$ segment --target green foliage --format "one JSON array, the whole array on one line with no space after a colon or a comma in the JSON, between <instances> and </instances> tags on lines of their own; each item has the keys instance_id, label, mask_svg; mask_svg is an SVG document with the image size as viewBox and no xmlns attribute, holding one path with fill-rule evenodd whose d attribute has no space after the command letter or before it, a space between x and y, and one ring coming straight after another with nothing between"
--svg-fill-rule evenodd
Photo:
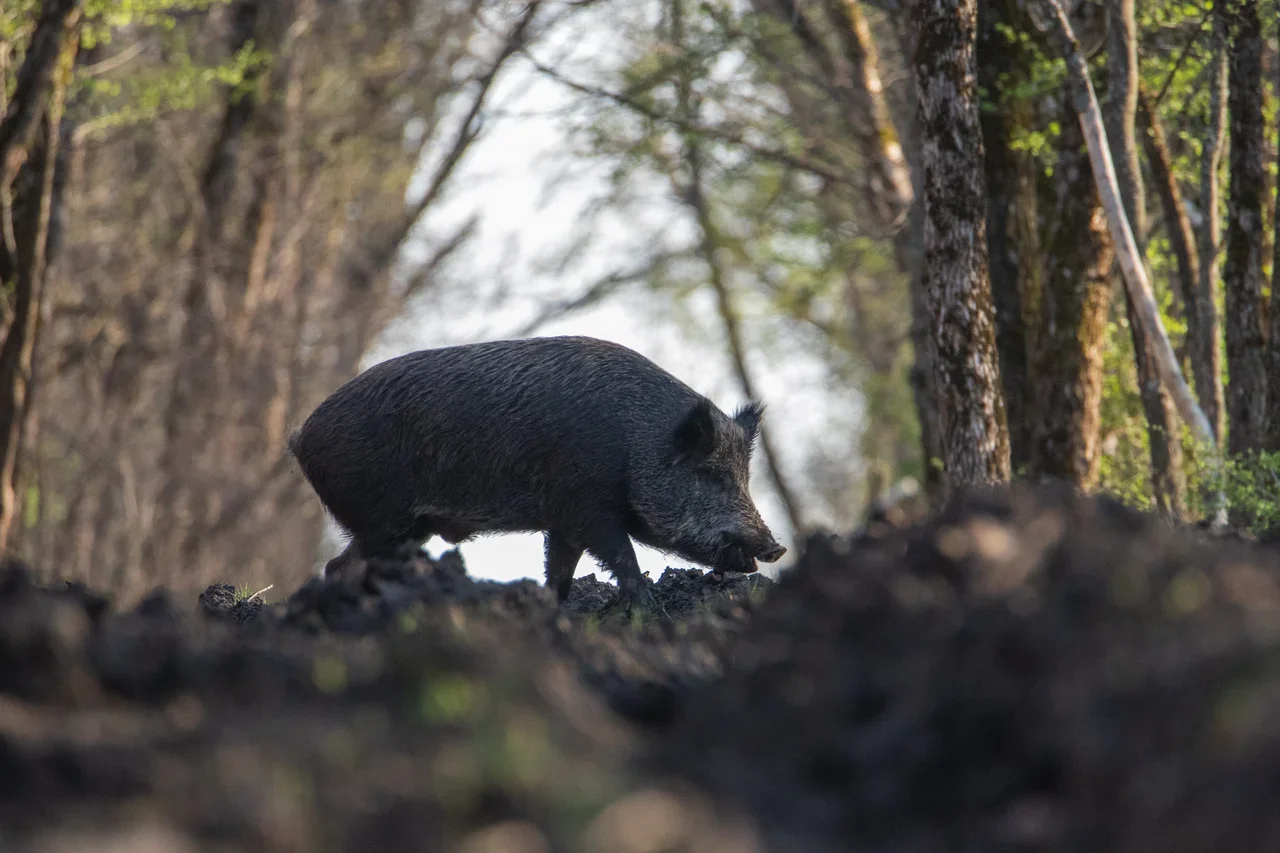
<instances>
[{"instance_id":1,"label":"green foliage","mask_svg":"<svg viewBox=\"0 0 1280 853\"><path fill-rule=\"evenodd\" d=\"M1117 294L1118 312L1113 306L1112 319L1108 324L1105 342L1100 437L1100 461L1098 489L1140 509L1151 509L1154 505L1152 494L1149 441L1141 399L1138 391L1131 339L1121 297Z\"/></svg>"},{"instance_id":2,"label":"green foliage","mask_svg":"<svg viewBox=\"0 0 1280 853\"><path fill-rule=\"evenodd\" d=\"M1256 534L1272 532L1280 525L1280 453L1260 451L1229 459L1220 477L1205 477L1206 488L1220 487L1226 497L1233 523Z\"/></svg>"},{"instance_id":3,"label":"green foliage","mask_svg":"<svg viewBox=\"0 0 1280 853\"><path fill-rule=\"evenodd\" d=\"M88 49L100 44L109 44L114 30L126 27L158 28L167 31L175 30L178 23L177 13L204 11L214 6L229 3L231 0L86 0L84 7L84 22L82 26L81 41L82 47Z\"/></svg>"},{"instance_id":4,"label":"green foliage","mask_svg":"<svg viewBox=\"0 0 1280 853\"><path fill-rule=\"evenodd\" d=\"M1212 3L1190 3L1179 0L1154 0L1137 4L1140 74L1144 90L1154 99L1169 142L1174 175L1197 213L1201 185L1200 164L1210 120L1209 66L1212 56ZM1149 452L1145 421L1137 391L1129 337L1122 310L1114 312L1107 336L1101 434L1104 452L1098 489L1141 509L1152 509ZM1181 429L1190 516L1202 517L1210 510L1210 498L1220 489L1230 505L1233 522L1258 532L1276 523L1280 498L1280 459L1274 453L1227 459L1221 472L1213 471L1185 428ZM1154 187L1147 187L1147 215L1157 230L1147 250L1163 318L1175 349L1181 349L1186 332L1184 307L1174 298L1170 283L1177 273ZM1270 128L1275 126L1277 104L1272 76L1267 75L1264 118ZM1270 4L1262 4L1264 36L1276 37L1276 9ZM1219 198L1223 207L1211 214L1223 217L1229 190L1224 184ZM1272 253L1265 251L1263 265L1269 267ZM1225 172L1228 158L1223 157L1220 168Z\"/></svg>"},{"instance_id":5,"label":"green foliage","mask_svg":"<svg viewBox=\"0 0 1280 853\"><path fill-rule=\"evenodd\" d=\"M79 102L82 113L76 117L84 126L82 132L95 132L152 121L168 112L193 110L212 104L226 88L246 92L253 84L257 73L269 63L271 55L250 43L234 55L215 61L198 58L194 43L208 11L230 0L87 0L79 30L81 53L111 44L113 33L129 27L135 46L150 39L164 52L164 63L124 63L116 73L87 75L83 67L72 81L69 96ZM25 44L38 13L38 3L26 0L0 8L0 40L9 43L12 53L4 83L7 93L12 93Z\"/></svg>"},{"instance_id":6,"label":"green foliage","mask_svg":"<svg viewBox=\"0 0 1280 853\"><path fill-rule=\"evenodd\" d=\"M238 90L240 94L246 93L256 79L255 75L269 62L270 56L250 43L222 63L200 64L193 60L189 52L179 49L165 66L145 68L117 79L93 78L82 81L96 115L86 123L96 131L152 121L165 113L192 110L213 104L226 89Z\"/></svg>"}]
</instances>

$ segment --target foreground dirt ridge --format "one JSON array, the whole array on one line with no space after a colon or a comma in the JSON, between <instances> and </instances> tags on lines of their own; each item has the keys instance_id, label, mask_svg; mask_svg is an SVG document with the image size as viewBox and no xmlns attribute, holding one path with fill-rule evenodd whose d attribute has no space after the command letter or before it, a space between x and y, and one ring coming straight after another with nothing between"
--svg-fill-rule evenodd
<instances>
[{"instance_id":1,"label":"foreground dirt ridge","mask_svg":"<svg viewBox=\"0 0 1280 853\"><path fill-rule=\"evenodd\" d=\"M1180 531L1112 503L1050 490L972 494L926 522L884 515L853 536L812 538L795 568L773 583L761 577L669 569L653 586L661 612L628 619L610 585L580 577L566 608L536 582L495 583L470 579L459 556L370 565L364 576L334 584L316 580L273 604L215 585L193 602L176 602L162 590L127 611L82 586L38 587L20 565L0 569L0 851L619 851L735 853L754 851L1275 851L1280 843L1280 564L1272 549Z\"/></svg>"}]
</instances>

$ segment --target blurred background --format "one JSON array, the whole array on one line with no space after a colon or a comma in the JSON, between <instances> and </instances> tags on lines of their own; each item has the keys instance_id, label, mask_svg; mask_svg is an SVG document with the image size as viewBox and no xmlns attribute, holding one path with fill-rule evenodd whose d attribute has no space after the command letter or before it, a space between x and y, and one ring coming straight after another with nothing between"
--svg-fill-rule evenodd
<instances>
[{"instance_id":1,"label":"blurred background","mask_svg":"<svg viewBox=\"0 0 1280 853\"><path fill-rule=\"evenodd\" d=\"M917 485L935 495L943 476L926 353L930 330L918 283L923 245L910 38L894 0L533 0L7 0L0 11L5 227L0 276L7 288L4 352L0 352L0 532L5 548L47 574L135 595L159 583L193 591L219 579L289 589L337 550L338 537L283 447L286 436L327 394L361 369L408 350L493 338L570 333L604 337L639 349L727 409L752 396L769 407L752 485L765 518L788 546L813 528L849 529L886 490ZM990 274L1015 475L1054 475L1189 519L1198 513L1197 463L1166 400L1145 381L1086 158L1060 73L1017 1L980 3L978 58L988 190ZM1151 215L1140 229L1171 336L1187 365L1222 344L1183 310L1199 276L1220 313L1219 237L1195 271L1183 265L1177 238L1227 220L1225 114L1227 42L1211 6L1151 0L1127 30L1107 23L1132 3L1072 2L1069 11L1105 100L1114 57L1130 50L1162 148L1141 161ZM541 573L540 536L484 538L461 548L473 574L507 580ZM1276 69L1274 10L1255 7L1259 68ZM1254 111L1263 130L1275 124L1270 74ZM1270 276L1271 202L1266 200L1258 254ZM1166 187L1183 184L1182 208L1160 208ZM1222 215L1205 217L1198 200L1211 190ZM640 562L656 577L667 560L645 551Z\"/></svg>"}]
</instances>

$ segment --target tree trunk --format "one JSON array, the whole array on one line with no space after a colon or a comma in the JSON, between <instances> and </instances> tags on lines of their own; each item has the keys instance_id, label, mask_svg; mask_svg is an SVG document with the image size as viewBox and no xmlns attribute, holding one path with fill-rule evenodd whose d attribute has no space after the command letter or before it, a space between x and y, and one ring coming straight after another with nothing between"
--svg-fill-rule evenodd
<instances>
[{"instance_id":1,"label":"tree trunk","mask_svg":"<svg viewBox=\"0 0 1280 853\"><path fill-rule=\"evenodd\" d=\"M939 398L935 388L935 355L932 344L933 331L928 300L924 289L923 268L918 264L913 272L909 273L908 283L911 313L910 336L914 358L909 377L920 433L920 448L922 456L924 477L924 489L930 504L936 506L944 499L946 491L945 459ZM923 237L923 205L915 205L909 215L910 229Z\"/></svg>"},{"instance_id":2,"label":"tree trunk","mask_svg":"<svg viewBox=\"0 0 1280 853\"><path fill-rule=\"evenodd\" d=\"M1089 163L1079 122L1069 106L1064 105L1057 164L1054 174L1056 197L1044 263L1044 284L1040 302L1042 314L1035 364L1035 410L1037 414L1032 471L1036 476L1063 479L1087 490L1095 484L1099 470L1099 438L1106 322L1110 300L1114 248Z\"/></svg>"},{"instance_id":3,"label":"tree trunk","mask_svg":"<svg viewBox=\"0 0 1280 853\"><path fill-rule=\"evenodd\" d=\"M1173 162L1162 124L1145 92L1140 92L1139 115L1143 130L1142 137L1143 145L1161 204L1165 228L1177 266L1177 291L1181 300L1188 329L1188 350L1197 392L1202 408L1206 408L1204 389L1212 389L1213 366L1203 358L1207 348L1204 341L1205 331L1199 306L1200 258L1193 228L1185 208L1181 189L1173 170Z\"/></svg>"},{"instance_id":4,"label":"tree trunk","mask_svg":"<svg viewBox=\"0 0 1280 853\"><path fill-rule=\"evenodd\" d=\"M986 194L976 81L976 44L977 0L916 0L912 8L916 51L911 59L915 78L924 170L925 256L923 288L932 327L933 380L940 418L943 457L949 488L1009 480L1010 450L996 346L994 313L987 267L986 228Z\"/></svg>"},{"instance_id":5,"label":"tree trunk","mask_svg":"<svg viewBox=\"0 0 1280 853\"><path fill-rule=\"evenodd\" d=\"M1010 441L1011 467L1015 473L1031 467L1034 436L1032 395L1033 387L1028 364L1030 352L1024 315L1025 259L1032 254L1020 238L1035 227L1034 184L1030 188L1028 155L1012 147L1013 132L1026 118L1021 104L1008 104L1001 87L1011 82L1016 84L1029 79L1029 55L997 25L1019 28L1023 23L1014 4L1000 0L979 0L979 34L977 47L979 84L991 103L981 111L985 181L989 193L986 225L991 288L995 315L997 345Z\"/></svg>"},{"instance_id":6,"label":"tree trunk","mask_svg":"<svg viewBox=\"0 0 1280 853\"><path fill-rule=\"evenodd\" d=\"M1215 8L1215 13L1224 14L1231 39L1228 102L1230 125L1230 173L1224 274L1228 384L1226 389L1230 451L1234 454L1258 449L1262 443L1266 405L1265 340L1262 313L1262 245L1264 166L1264 121L1262 111L1262 36L1257 0L1233 0Z\"/></svg>"},{"instance_id":7,"label":"tree trunk","mask_svg":"<svg viewBox=\"0 0 1280 853\"><path fill-rule=\"evenodd\" d=\"M872 198L879 199L879 215L885 223L900 222L914 200L914 191L909 168L890 113L878 67L878 55L860 0L825 0L829 18L833 21L843 60L847 64L849 84L837 90L846 93L852 111L853 125L863 128L861 146L870 170Z\"/></svg>"},{"instance_id":8,"label":"tree trunk","mask_svg":"<svg viewBox=\"0 0 1280 853\"><path fill-rule=\"evenodd\" d=\"M1153 500L1158 511L1169 518L1181 519L1186 512L1185 491L1185 478L1182 471L1183 455L1180 438L1176 430L1178 422L1171 397L1161 385L1150 343L1138 314L1138 307L1126 288L1124 292L1126 313L1131 336L1140 395L1147 423Z\"/></svg>"},{"instance_id":9,"label":"tree trunk","mask_svg":"<svg viewBox=\"0 0 1280 853\"><path fill-rule=\"evenodd\" d=\"M1103 110L1116 178L1140 258L1145 264L1146 242L1145 190L1140 169L1136 132L1138 100L1138 60L1134 0L1107 0L1108 30L1108 74L1107 97ZM1181 517L1185 507L1182 484L1182 454L1176 414L1170 397L1161 387L1149 349L1149 344L1134 302L1126 292L1125 305L1134 353L1139 389L1147 424L1153 496L1160 511L1174 517Z\"/></svg>"},{"instance_id":10,"label":"tree trunk","mask_svg":"<svg viewBox=\"0 0 1280 853\"><path fill-rule=\"evenodd\" d=\"M1273 218L1276 231L1273 247L1274 253L1272 267L1271 292L1269 307L1269 333L1266 364L1268 392L1265 422L1265 445L1268 450L1280 452L1280 296L1277 292L1280 288L1280 210L1275 210ZM1280 150L1280 138L1276 146Z\"/></svg>"},{"instance_id":11,"label":"tree trunk","mask_svg":"<svg viewBox=\"0 0 1280 853\"><path fill-rule=\"evenodd\" d=\"M1212 56L1209 66L1210 125L1203 146L1200 164L1200 204L1204 217L1198 250L1200 261L1200 285L1197 295L1198 313L1203 334L1196 360L1207 366L1209 381L1197 388L1198 396L1220 444L1226 433L1226 408L1221 345L1221 323L1218 306L1221 284L1219 263L1221 246L1220 191L1220 169L1227 125L1229 43L1225 16L1215 10Z\"/></svg>"},{"instance_id":12,"label":"tree trunk","mask_svg":"<svg viewBox=\"0 0 1280 853\"><path fill-rule=\"evenodd\" d=\"M1146 271L1123 206L1098 102L1091 83L1085 58L1072 32L1060 0L1041 0L1041 4L1032 6L1036 25L1047 34L1058 55L1065 61L1071 105L1078 115L1088 148L1091 166L1113 240L1116 246L1126 288L1132 298L1138 319L1144 327L1162 383L1173 397L1183 418L1193 430L1196 438L1216 454L1217 446L1211 426L1187 385L1163 324Z\"/></svg>"},{"instance_id":13,"label":"tree trunk","mask_svg":"<svg viewBox=\"0 0 1280 853\"><path fill-rule=\"evenodd\" d=\"M4 209L3 225L6 246L0 253L14 283L15 296L10 320L0 352L0 551L6 549L20 502L16 480L22 438L34 406L31 384L34 351L44 300L51 221L54 216L55 182L63 105L70 70L78 40L79 3L72 0L52 0L44 6L18 76L18 84L0 127L0 204ZM30 146L26 162L18 167L20 150ZM38 140L31 146L31 136L38 125ZM11 190L15 190L17 204L12 204Z\"/></svg>"}]
</instances>

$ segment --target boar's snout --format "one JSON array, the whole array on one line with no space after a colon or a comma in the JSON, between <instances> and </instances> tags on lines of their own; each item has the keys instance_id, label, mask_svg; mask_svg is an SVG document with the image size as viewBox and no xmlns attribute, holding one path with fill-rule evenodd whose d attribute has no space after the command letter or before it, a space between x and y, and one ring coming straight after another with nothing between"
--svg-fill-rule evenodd
<instances>
[{"instance_id":1,"label":"boar's snout","mask_svg":"<svg viewBox=\"0 0 1280 853\"><path fill-rule=\"evenodd\" d=\"M771 541L756 555L756 559L768 563L774 563L787 553L787 549L775 541Z\"/></svg>"},{"instance_id":2,"label":"boar's snout","mask_svg":"<svg viewBox=\"0 0 1280 853\"><path fill-rule=\"evenodd\" d=\"M786 552L786 548L782 546L766 533L763 537L744 536L738 531L721 531L720 538L719 556L715 564L715 571L731 571L750 574L758 570L756 559L771 563L781 558Z\"/></svg>"}]
</instances>

